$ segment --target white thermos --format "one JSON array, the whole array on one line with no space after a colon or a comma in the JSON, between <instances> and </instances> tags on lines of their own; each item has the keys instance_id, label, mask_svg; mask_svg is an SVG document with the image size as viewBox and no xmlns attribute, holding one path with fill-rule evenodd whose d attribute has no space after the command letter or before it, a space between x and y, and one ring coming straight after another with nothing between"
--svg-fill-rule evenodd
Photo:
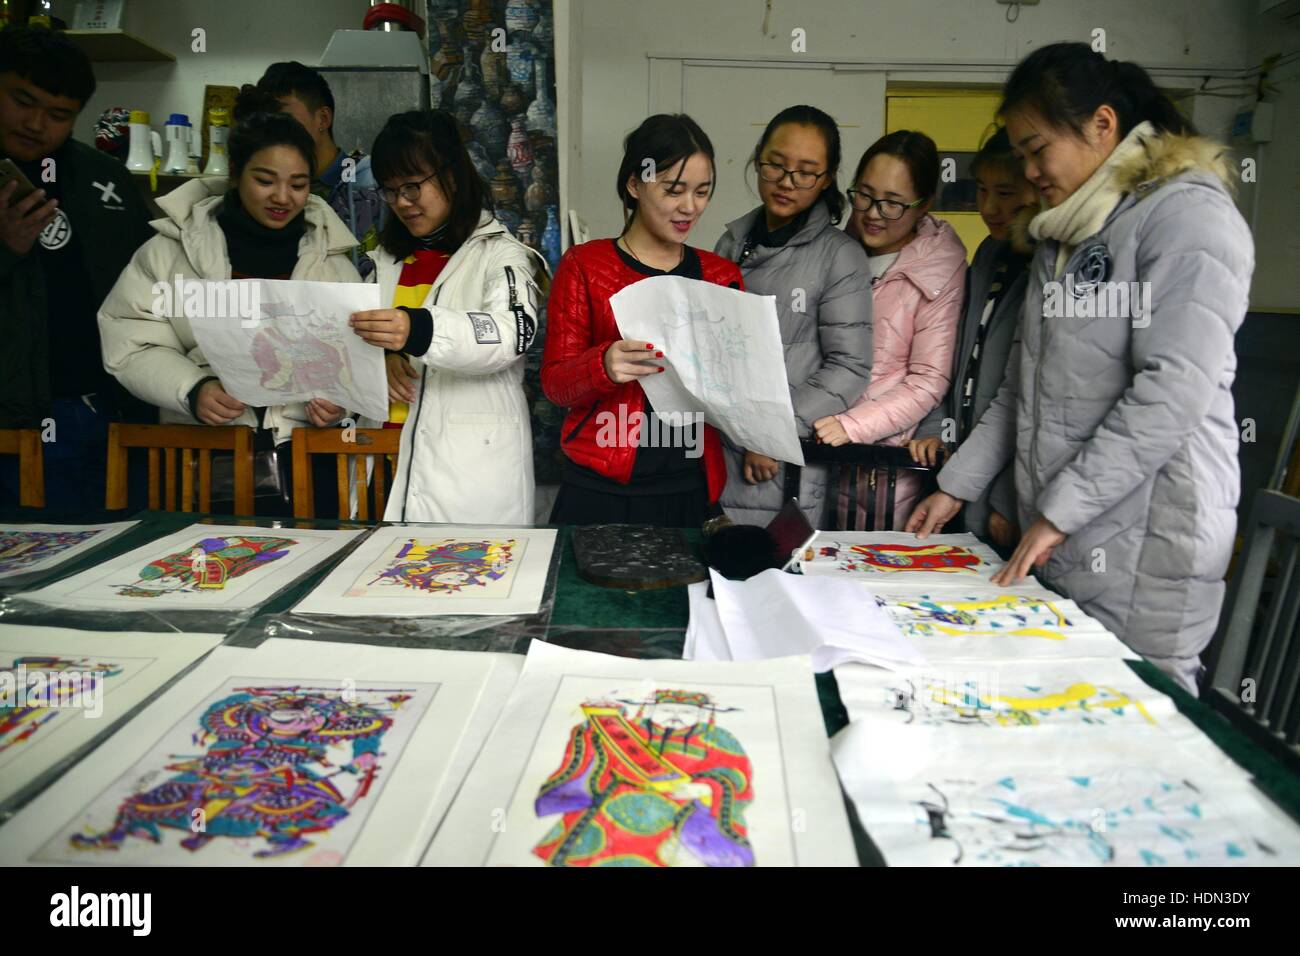
<instances>
[{"instance_id":1,"label":"white thermos","mask_svg":"<svg viewBox=\"0 0 1300 956\"><path fill-rule=\"evenodd\" d=\"M153 168L155 158L162 155L162 147L160 135L150 128L150 114L144 111L132 110L129 117L129 152L126 166L131 171L148 172Z\"/></svg>"},{"instance_id":2,"label":"white thermos","mask_svg":"<svg viewBox=\"0 0 1300 956\"><path fill-rule=\"evenodd\" d=\"M186 172L189 161L189 155L192 136L192 127L186 114L172 113L164 127L164 138L167 145L166 156L162 168L162 173L175 174L182 174Z\"/></svg>"}]
</instances>

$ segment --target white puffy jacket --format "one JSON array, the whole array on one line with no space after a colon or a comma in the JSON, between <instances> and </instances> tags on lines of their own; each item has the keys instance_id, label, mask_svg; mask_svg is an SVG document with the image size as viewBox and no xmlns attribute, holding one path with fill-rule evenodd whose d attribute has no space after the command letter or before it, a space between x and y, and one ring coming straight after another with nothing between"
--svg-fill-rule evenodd
<instances>
[{"instance_id":1,"label":"white puffy jacket","mask_svg":"<svg viewBox=\"0 0 1300 956\"><path fill-rule=\"evenodd\" d=\"M477 228L445 265L421 306L433 315L433 338L426 354L410 359L420 375L416 396L402 429L398 468L384 516L385 520L530 525L535 514L530 416L523 390L524 357L535 333L541 293L536 280L537 270L547 268L541 255L514 239L502 224L485 212ZM384 303L392 303L403 263L380 248L370 252ZM511 279L516 309L512 311Z\"/></svg>"},{"instance_id":2,"label":"white puffy jacket","mask_svg":"<svg viewBox=\"0 0 1300 956\"><path fill-rule=\"evenodd\" d=\"M177 275L190 280L228 280L232 276L224 234L215 218L228 185L225 179L196 179L180 187L157 202L168 217L151 222L158 234L140 247L107 296L98 313L105 369L135 396L160 408L163 423L196 424L186 398L196 384L212 374L179 303L173 303L172 317L158 317L153 312L155 282L172 286ZM360 276L347 254L357 241L324 201L311 195L304 210L306 222L292 279L308 281L361 282ZM310 425L302 402L267 408L264 419L265 427L273 432L277 443L290 439L292 428ZM230 424L257 426L256 415L250 408Z\"/></svg>"}]
</instances>

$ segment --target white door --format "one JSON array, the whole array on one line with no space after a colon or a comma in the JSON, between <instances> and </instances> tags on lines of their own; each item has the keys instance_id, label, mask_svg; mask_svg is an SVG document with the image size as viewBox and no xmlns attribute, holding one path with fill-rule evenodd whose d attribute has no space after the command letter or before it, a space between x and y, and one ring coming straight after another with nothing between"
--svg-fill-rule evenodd
<instances>
[{"instance_id":1,"label":"white door","mask_svg":"<svg viewBox=\"0 0 1300 956\"><path fill-rule=\"evenodd\" d=\"M779 63L734 64L660 59L652 60L650 104L651 112L685 112L698 122L711 139L715 150L718 180L714 198L689 239L692 246L712 250L727 223L757 205L756 178L749 160L768 121L779 111L791 105L808 104L831 114L841 131L842 153L839 179L834 188L845 190L861 155L883 133L885 117L885 73L834 69L829 66L805 68Z\"/></svg>"}]
</instances>

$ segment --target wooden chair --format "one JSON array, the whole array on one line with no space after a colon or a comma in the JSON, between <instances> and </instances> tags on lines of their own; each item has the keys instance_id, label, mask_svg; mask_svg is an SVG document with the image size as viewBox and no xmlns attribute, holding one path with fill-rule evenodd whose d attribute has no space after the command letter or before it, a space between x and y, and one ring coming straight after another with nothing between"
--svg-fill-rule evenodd
<instances>
[{"instance_id":1,"label":"wooden chair","mask_svg":"<svg viewBox=\"0 0 1300 956\"><path fill-rule=\"evenodd\" d=\"M892 530L897 479L900 471L932 472L936 470L914 462L906 447L895 446L848 444L834 447L813 442L801 442L806 464L825 464L829 466L826 490L827 513L816 526L829 530L849 530L856 527L859 507L857 493L849 495L846 528L837 527L839 497L843 474L847 476L847 487L857 490L861 478L868 475L873 493L868 495L865 512L867 530L874 530L877 510L875 482L881 480L886 482L884 530ZM785 463L784 492L785 499L799 498L801 467Z\"/></svg>"},{"instance_id":2,"label":"wooden chair","mask_svg":"<svg viewBox=\"0 0 1300 956\"><path fill-rule=\"evenodd\" d=\"M43 462L43 448L40 429L0 429L0 454L17 454L19 458L19 504L24 507L45 507L45 492Z\"/></svg>"},{"instance_id":3,"label":"wooden chair","mask_svg":"<svg viewBox=\"0 0 1300 956\"><path fill-rule=\"evenodd\" d=\"M315 500L310 456L316 454L336 455L339 516L344 519L351 515L352 478L355 481L358 520L370 520L369 495L367 491L367 463L373 461L374 514L377 521L382 518L385 507L386 472L385 462L389 463L389 474L395 475L401 429L382 429L296 428L292 435L294 516L298 518L314 518ZM353 458L353 471L349 472L349 457Z\"/></svg>"},{"instance_id":4,"label":"wooden chair","mask_svg":"<svg viewBox=\"0 0 1300 956\"><path fill-rule=\"evenodd\" d=\"M195 487L197 470L198 512L208 512L211 508L212 451L232 451L234 458L234 510L237 515L254 515L254 431L247 426L162 425L111 423L109 427L106 509L118 510L127 508L128 448L148 449L149 469L149 508L187 512L195 511ZM181 474L180 507L177 507L177 451L181 454L180 470ZM165 499L162 493L160 460L165 462Z\"/></svg>"},{"instance_id":5,"label":"wooden chair","mask_svg":"<svg viewBox=\"0 0 1300 956\"><path fill-rule=\"evenodd\" d=\"M1300 606L1300 499L1265 489L1255 496L1247 529L1243 565L1230 582L1217 633L1205 658L1207 669L1202 685L1205 698L1250 734L1266 743L1300 771Z\"/></svg>"}]
</instances>

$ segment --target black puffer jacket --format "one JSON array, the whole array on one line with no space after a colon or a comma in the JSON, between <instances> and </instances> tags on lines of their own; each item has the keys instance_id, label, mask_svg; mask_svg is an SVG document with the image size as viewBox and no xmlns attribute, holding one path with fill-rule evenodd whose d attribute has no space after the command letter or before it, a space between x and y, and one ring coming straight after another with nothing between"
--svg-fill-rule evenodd
<instances>
[{"instance_id":1,"label":"black puffer jacket","mask_svg":"<svg viewBox=\"0 0 1300 956\"><path fill-rule=\"evenodd\" d=\"M62 189L61 205L78 231L94 303L102 302L137 248L152 235L147 207L124 164L70 138L52 156ZM37 427L50 411L48 314L58 303L49 303L36 245L21 257L0 243L0 428ZM67 342L63 348L92 347L83 343Z\"/></svg>"}]
</instances>

